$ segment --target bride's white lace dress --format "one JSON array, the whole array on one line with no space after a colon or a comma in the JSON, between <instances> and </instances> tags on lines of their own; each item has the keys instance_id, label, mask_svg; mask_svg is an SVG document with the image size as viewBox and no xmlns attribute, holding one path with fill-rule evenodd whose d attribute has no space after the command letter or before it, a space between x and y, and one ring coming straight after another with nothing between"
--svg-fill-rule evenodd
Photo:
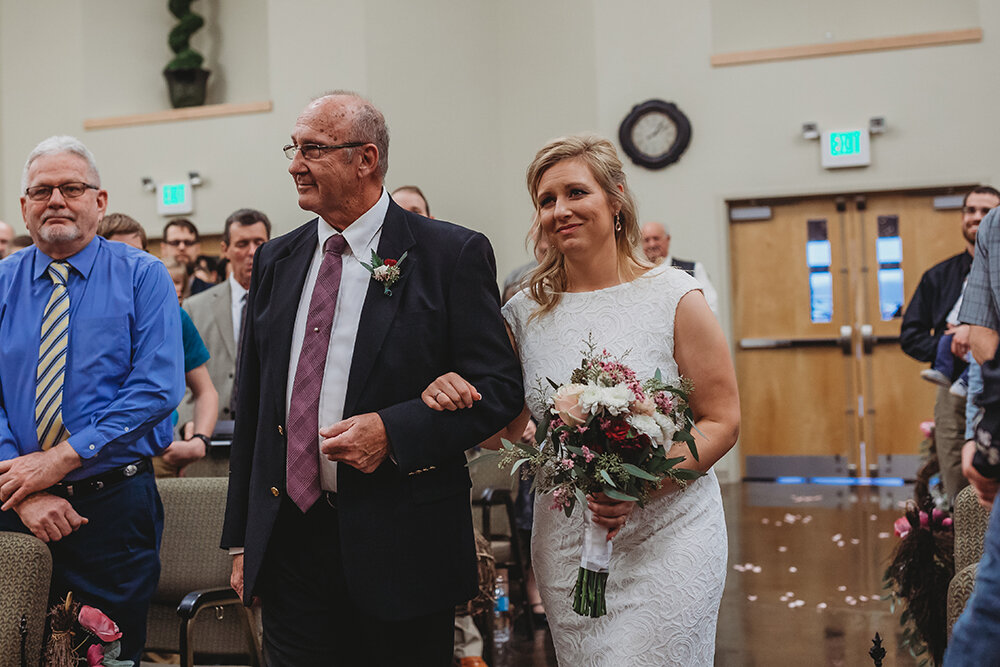
<instances>
[{"instance_id":1,"label":"bride's white lace dress","mask_svg":"<svg viewBox=\"0 0 1000 667\"><path fill-rule=\"evenodd\" d=\"M559 664L567 667L665 665L689 667L713 664L717 618L726 575L727 537L719 486L714 471L678 490L635 510L615 540L606 592L607 615L597 619L577 615L572 609L572 592L577 577L583 533L583 508L578 506L569 519L561 510L552 510L550 494L536 496L532 545L532 562L548 616ZM694 278L672 267L657 267L635 281L592 292L566 293L554 311L528 322L536 306L526 291L519 292L502 310L512 329L521 359L528 407L537 420L552 389L546 377L563 384L582 359L588 337L635 370L640 377L651 377L658 368L667 379L677 379L678 371L673 355L674 314L681 296L699 288Z\"/></svg>"}]
</instances>

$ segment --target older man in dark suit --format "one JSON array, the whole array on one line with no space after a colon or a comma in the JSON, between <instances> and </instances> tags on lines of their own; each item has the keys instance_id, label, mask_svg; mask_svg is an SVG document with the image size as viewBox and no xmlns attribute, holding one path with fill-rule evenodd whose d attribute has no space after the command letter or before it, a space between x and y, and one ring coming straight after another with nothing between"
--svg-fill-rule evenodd
<instances>
[{"instance_id":1,"label":"older man in dark suit","mask_svg":"<svg viewBox=\"0 0 1000 667\"><path fill-rule=\"evenodd\" d=\"M410 213L395 205L382 185L387 167L388 132L382 113L356 94L339 91L314 100L299 116L286 149L301 208L320 216L260 248L254 263L243 343L228 503L222 545L234 554L232 583L247 603L255 595L262 600L265 645L271 665L451 664L454 606L476 593L477 578L464 451L508 423L523 406L521 373L501 320L492 249L482 234ZM436 377L454 369L475 384L484 397L471 410L437 413L423 405L418 395Z\"/></svg>"}]
</instances>

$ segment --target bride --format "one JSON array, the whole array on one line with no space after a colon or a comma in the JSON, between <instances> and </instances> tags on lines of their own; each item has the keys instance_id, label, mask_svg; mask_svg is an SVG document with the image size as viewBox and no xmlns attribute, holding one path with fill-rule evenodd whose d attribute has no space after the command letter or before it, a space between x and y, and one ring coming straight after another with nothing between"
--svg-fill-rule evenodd
<instances>
[{"instance_id":1,"label":"bride","mask_svg":"<svg viewBox=\"0 0 1000 667\"><path fill-rule=\"evenodd\" d=\"M739 430L739 407L735 376L726 340L696 281L684 272L665 265L650 267L637 253L640 237L636 208L615 149L609 141L594 136L573 136L554 140L540 150L527 170L527 183L536 210L535 223L550 245L528 286L509 301L502 311L523 369L527 405L519 418L484 446L499 447L499 438L518 439L529 416L540 419L551 391L547 378L563 384L582 358L588 338L632 368L641 377L651 377L658 368L668 382L684 375L695 385L689 402L694 414L699 462L689 457L682 465L708 473L682 490L667 482L643 508L599 495L588 498L594 522L606 529L614 545L606 591L607 615L596 619L577 615L571 607L579 563L585 513L576 510L568 519L562 511L551 509L552 499L539 494L535 502L532 559L560 665L712 665L718 612L726 574L727 540L720 491L712 466L734 445ZM437 378L421 396L433 409L454 410L470 407L479 393L455 373ZM669 456L685 456L688 446L677 442Z\"/></svg>"}]
</instances>

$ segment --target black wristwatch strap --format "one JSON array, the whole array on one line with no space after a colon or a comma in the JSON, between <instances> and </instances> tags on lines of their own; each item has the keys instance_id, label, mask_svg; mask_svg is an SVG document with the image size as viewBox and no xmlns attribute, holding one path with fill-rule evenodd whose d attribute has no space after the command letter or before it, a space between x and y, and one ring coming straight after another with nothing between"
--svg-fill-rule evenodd
<instances>
[{"instance_id":1,"label":"black wristwatch strap","mask_svg":"<svg viewBox=\"0 0 1000 667\"><path fill-rule=\"evenodd\" d=\"M200 439L204 442L206 447L211 447L211 438L203 434L196 433L191 437Z\"/></svg>"}]
</instances>

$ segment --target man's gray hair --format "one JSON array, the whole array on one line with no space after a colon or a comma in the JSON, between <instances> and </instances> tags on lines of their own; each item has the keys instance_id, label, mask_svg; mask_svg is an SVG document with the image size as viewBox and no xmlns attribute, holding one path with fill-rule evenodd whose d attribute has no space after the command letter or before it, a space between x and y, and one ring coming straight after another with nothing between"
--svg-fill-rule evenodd
<instances>
[{"instance_id":1,"label":"man's gray hair","mask_svg":"<svg viewBox=\"0 0 1000 667\"><path fill-rule=\"evenodd\" d=\"M352 124L353 135L350 140L375 144L379 154L378 169L383 182L388 169L389 132L384 115L367 99L355 92L346 90L334 90L323 94L318 99L336 96L352 97L357 99L360 103ZM347 154L352 157L354 149L347 149Z\"/></svg>"},{"instance_id":2,"label":"man's gray hair","mask_svg":"<svg viewBox=\"0 0 1000 667\"><path fill-rule=\"evenodd\" d=\"M74 137L66 135L57 135L43 140L30 152L23 169L21 183L21 193L23 194L28 186L28 175L30 167L35 160L43 156L64 153L72 153L84 159L87 163L93 185L99 188L101 184L99 172L93 155L83 143Z\"/></svg>"}]
</instances>

